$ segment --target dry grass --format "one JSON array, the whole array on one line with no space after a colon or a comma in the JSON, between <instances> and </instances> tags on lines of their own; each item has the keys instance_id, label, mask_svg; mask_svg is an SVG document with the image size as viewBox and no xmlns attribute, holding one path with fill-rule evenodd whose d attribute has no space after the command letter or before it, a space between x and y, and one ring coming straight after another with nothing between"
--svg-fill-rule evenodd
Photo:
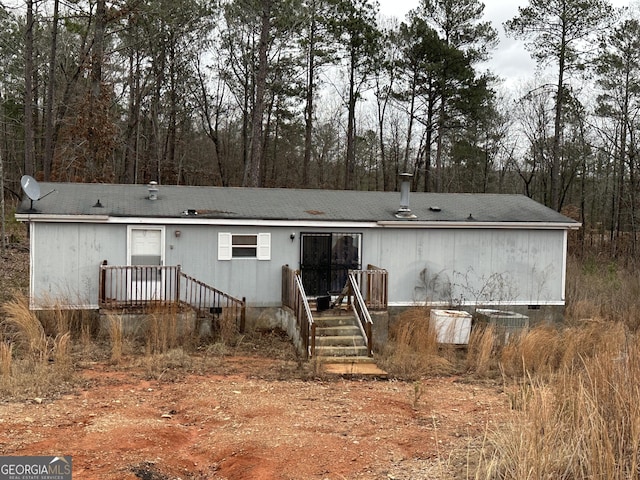
<instances>
[{"instance_id":1,"label":"dry grass","mask_svg":"<svg viewBox=\"0 0 640 480\"><path fill-rule=\"evenodd\" d=\"M110 342L111 355L110 360L112 364L118 364L122 361L124 340L122 320L121 316L112 315L107 315L107 332Z\"/></svg>"},{"instance_id":2,"label":"dry grass","mask_svg":"<svg viewBox=\"0 0 640 480\"><path fill-rule=\"evenodd\" d=\"M219 335L220 341L226 345L233 345L238 335L238 329L236 324L236 320L232 310L227 309L223 309L223 312L219 318L217 323L219 331Z\"/></svg>"},{"instance_id":3,"label":"dry grass","mask_svg":"<svg viewBox=\"0 0 640 480\"><path fill-rule=\"evenodd\" d=\"M147 318L146 353L150 355L167 352L168 350L177 346L178 340L177 316L176 312L168 311L170 312L155 312L150 314Z\"/></svg>"},{"instance_id":4,"label":"dry grass","mask_svg":"<svg viewBox=\"0 0 640 480\"><path fill-rule=\"evenodd\" d=\"M619 320L626 324L630 330L635 331L640 329L640 311L637 307L637 301L640 296L640 278L637 274L636 264L620 264L613 261L604 261L600 262L592 259L580 260L570 257L567 268L567 282L566 295L567 299L566 322L593 320Z\"/></svg>"},{"instance_id":5,"label":"dry grass","mask_svg":"<svg viewBox=\"0 0 640 480\"><path fill-rule=\"evenodd\" d=\"M156 380L161 380L166 377L168 379L175 375L175 372L184 372L184 370L190 370L194 365L194 359L189 353L182 348L172 348L162 353L148 354L142 359L142 363L145 368L147 376Z\"/></svg>"},{"instance_id":6,"label":"dry grass","mask_svg":"<svg viewBox=\"0 0 640 480\"><path fill-rule=\"evenodd\" d=\"M640 355L637 334L628 341L624 335L615 335L622 329L614 325L612 337L616 340L601 338L602 343L590 345L591 354L565 363L550 381L540 379L530 380L520 392L520 400L517 404L523 413L511 424L489 436L489 444L476 478L592 478L621 479L638 478L638 456L640 452L640 405L637 401L640 391Z\"/></svg>"},{"instance_id":7,"label":"dry grass","mask_svg":"<svg viewBox=\"0 0 640 480\"><path fill-rule=\"evenodd\" d=\"M632 269L622 268L612 263L602 264L586 263L582 265L572 262L569 269L567 296L566 326L562 328L539 326L497 352L505 380L505 388L511 399L512 406L521 412L515 421L489 434L479 467L474 476L479 479L546 478L586 478L627 479L640 477L640 405L637 401L640 394L640 317L636 304L640 288L638 276Z\"/></svg>"},{"instance_id":8,"label":"dry grass","mask_svg":"<svg viewBox=\"0 0 640 480\"><path fill-rule=\"evenodd\" d=\"M424 309L409 310L399 319L391 333L392 342L385 353L384 368L400 377L415 378L434 373L434 366L445 364L456 373L488 378L501 376L504 390L518 414L514 422L488 432L478 460L472 452L467 478L487 479L590 478L623 479L640 478L640 353L640 313L636 302L640 294L640 279L634 270L611 263L601 265L572 263L569 269L565 325L539 325L518 336L510 336L506 343L499 342L491 326L474 325L463 363L452 361L451 352L438 346L428 327L429 311ZM415 383L415 402L419 399L419 383Z\"/></svg>"},{"instance_id":9,"label":"dry grass","mask_svg":"<svg viewBox=\"0 0 640 480\"><path fill-rule=\"evenodd\" d=\"M636 304L640 291L640 283L634 271L611 264L596 265L571 263L569 268L567 322L564 326L539 325L520 336L512 336L507 343L498 342L494 327L474 328L467 349L453 349L439 345L429 321L430 311L424 308L408 310L393 325L388 346L377 358L381 367L396 377L413 380L409 401L415 407L425 400L421 378L431 375L463 374L483 378L501 378L502 386L518 416L517 421L488 433L477 465L468 468L467 478L601 478L614 479L639 478L640 430L640 317ZM5 304L0 341L0 393L15 397L39 394L59 387L60 380L69 379L73 371L71 338L79 338L84 350L92 341L92 322L65 317L55 308L43 322L30 312L26 298L18 296ZM198 358L194 356L185 331L180 330L178 312L152 312L144 330L144 354L133 358L132 362L143 362L148 375L159 380L214 364L241 344L253 349L251 336L239 338L234 318L223 313L216 323L215 336ZM122 365L126 341L120 317L114 316L107 320L111 363Z\"/></svg>"},{"instance_id":10,"label":"dry grass","mask_svg":"<svg viewBox=\"0 0 640 480\"><path fill-rule=\"evenodd\" d=\"M490 324L485 326L480 326L472 331L469 342L466 361L468 370L473 370L477 375L482 377L491 376L497 371L497 364L495 352L496 346L496 334L494 324Z\"/></svg>"},{"instance_id":11,"label":"dry grass","mask_svg":"<svg viewBox=\"0 0 640 480\"><path fill-rule=\"evenodd\" d=\"M0 322L0 364L1 376L0 391L9 397L16 397L53 394L63 389L74 373L71 357L71 336L68 331L55 337L46 336L44 327L38 318L29 308L28 301L24 295L16 294L12 300L5 303L3 310L4 315Z\"/></svg>"},{"instance_id":12,"label":"dry grass","mask_svg":"<svg viewBox=\"0 0 640 480\"><path fill-rule=\"evenodd\" d=\"M80 327L80 342L84 350L88 351L91 345L92 341L92 335L91 326L87 324L83 323Z\"/></svg>"},{"instance_id":13,"label":"dry grass","mask_svg":"<svg viewBox=\"0 0 640 480\"><path fill-rule=\"evenodd\" d=\"M449 374L456 372L456 352L450 348L440 346L437 342L435 329L430 325L430 310L425 308L417 308L405 311L394 324L390 333L390 341L383 352L378 361L381 367L399 377L409 379L417 379L428 375Z\"/></svg>"},{"instance_id":14,"label":"dry grass","mask_svg":"<svg viewBox=\"0 0 640 480\"><path fill-rule=\"evenodd\" d=\"M8 382L9 378L11 375L12 364L13 354L13 344L5 341L1 341L0 344L0 380L4 383Z\"/></svg>"},{"instance_id":15,"label":"dry grass","mask_svg":"<svg viewBox=\"0 0 640 480\"><path fill-rule=\"evenodd\" d=\"M15 343L20 353L30 356L32 360L41 362L46 360L48 352L47 345L47 340L43 326L34 313L30 310L27 298L21 294L16 294L15 298L4 305L4 310L5 316L1 324L4 337Z\"/></svg>"},{"instance_id":16,"label":"dry grass","mask_svg":"<svg viewBox=\"0 0 640 480\"><path fill-rule=\"evenodd\" d=\"M560 350L558 330L550 326L542 325L519 337L514 341L508 343L499 353L500 363L503 373L509 377L527 377L533 375L547 376L554 372L559 366L559 356Z\"/></svg>"},{"instance_id":17,"label":"dry grass","mask_svg":"<svg viewBox=\"0 0 640 480\"><path fill-rule=\"evenodd\" d=\"M514 339L503 347L498 353L501 371L505 376L513 378L527 378L535 376L543 378L548 378L565 368L571 368L587 359L604 353L615 354L626 337L626 326L620 322L585 322L566 328L560 328L547 325L541 325Z\"/></svg>"},{"instance_id":18,"label":"dry grass","mask_svg":"<svg viewBox=\"0 0 640 480\"><path fill-rule=\"evenodd\" d=\"M62 335L69 332L75 340L83 335L83 331L90 336L97 335L98 324L97 312L78 309L72 309L64 308L63 305L84 304L88 302L77 299L72 301L72 295L63 299L55 299L47 298L43 300L44 308L36 313L45 331L46 335L51 336Z\"/></svg>"},{"instance_id":19,"label":"dry grass","mask_svg":"<svg viewBox=\"0 0 640 480\"><path fill-rule=\"evenodd\" d=\"M65 380L69 380L73 372L73 367L71 353L71 336L70 332L68 332L57 336L53 341L52 354L51 356L52 360L56 366L56 370Z\"/></svg>"},{"instance_id":20,"label":"dry grass","mask_svg":"<svg viewBox=\"0 0 640 480\"><path fill-rule=\"evenodd\" d=\"M206 372L221 368L223 357L239 352L252 355L259 351L278 359L290 355L293 364L293 348L288 339L284 339L281 332L257 332L252 336L238 336L234 318L223 315L221 324L215 335L204 340L194 338L192 318L177 311L155 310L141 323L125 316L115 315L107 316L102 323L107 341L97 333L100 325L95 316L79 311L66 311L52 304L52 309L36 314L30 311L26 297L19 295L5 305L0 320L0 394L2 398L22 399L58 395L72 387L74 368L87 362L102 361L122 369L131 365L144 367L148 376L158 380L168 380L182 376L186 372ZM285 369L271 374L283 378L292 373Z\"/></svg>"}]
</instances>

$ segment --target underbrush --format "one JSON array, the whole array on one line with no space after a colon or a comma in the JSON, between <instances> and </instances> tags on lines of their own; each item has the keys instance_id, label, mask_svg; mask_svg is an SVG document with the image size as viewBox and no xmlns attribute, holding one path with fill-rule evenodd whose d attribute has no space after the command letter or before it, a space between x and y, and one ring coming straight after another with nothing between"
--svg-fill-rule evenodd
<instances>
[{"instance_id":1,"label":"underbrush","mask_svg":"<svg viewBox=\"0 0 640 480\"><path fill-rule=\"evenodd\" d=\"M640 393L640 355L637 334L620 344L617 352L607 351L607 347L593 356L577 360L571 365L564 365L548 382L536 377L529 377L515 393L513 407L522 411L516 420L497 430L488 432L486 445L482 451L476 478L506 479L521 478L583 478L630 479L639 477L638 463L640 452L640 406L637 400Z\"/></svg>"},{"instance_id":2,"label":"underbrush","mask_svg":"<svg viewBox=\"0 0 640 480\"><path fill-rule=\"evenodd\" d=\"M640 315L636 305L640 292L640 283L634 269L611 264L569 262L566 317L563 325L540 324L519 336L510 336L506 344L491 326L474 327L466 348L439 345L429 322L430 312L426 307L408 310L393 324L388 345L377 356L378 364L392 376L414 383L413 405L425 394L419 381L426 376L456 375L464 381L491 382L503 395L515 414L501 425L491 424L480 444L475 438L466 454L467 468L462 478L488 479L539 478L591 478L624 479L640 477L640 344ZM277 363L264 362L265 367L254 375L271 379L316 378L317 369L313 362L301 362L285 333L269 331L240 334L226 317L211 337L201 339L182 333L175 321L175 312L152 312L142 332L128 332L120 316L109 317L100 331L97 320L80 312L65 312L55 309L35 317L23 295L5 303L0 324L0 394L5 400L54 396L74 388L76 370L96 362L114 369L122 369L160 381L174 381L187 374L235 373L233 357L259 355Z\"/></svg>"},{"instance_id":3,"label":"underbrush","mask_svg":"<svg viewBox=\"0 0 640 480\"><path fill-rule=\"evenodd\" d=\"M47 335L43 324L30 309L25 297L18 294L14 300L6 303L4 307L4 318L0 323L0 392L4 397L21 396L39 397L53 391L68 391L73 374L73 365L71 359L71 335L68 329L61 329L54 335Z\"/></svg>"},{"instance_id":4,"label":"underbrush","mask_svg":"<svg viewBox=\"0 0 640 480\"><path fill-rule=\"evenodd\" d=\"M390 334L391 341L383 353L384 367L395 375L414 381L425 375L456 373L469 379L490 379L501 389L514 412L513 419L487 429L482 446L466 453L468 468L464 478L488 479L543 478L590 478L627 479L640 477L640 357L640 313L636 307L640 293L640 282L634 268L593 262L579 263L571 260L568 274L566 318L563 325L541 324L503 344L491 327L474 326L467 347L461 350L436 344L436 333L429 325L430 312L427 308L410 310L399 318Z\"/></svg>"},{"instance_id":5,"label":"underbrush","mask_svg":"<svg viewBox=\"0 0 640 480\"><path fill-rule=\"evenodd\" d=\"M602 263L587 260L581 263L571 260L568 267L567 304L564 328L539 327L499 351L499 366L512 407L518 411L516 419L503 427L487 433L485 448L480 453L475 479L547 478L604 478L612 480L638 478L640 474L640 405L637 400L640 394L640 313L637 307L640 290L640 282L634 265L624 267L612 262Z\"/></svg>"},{"instance_id":6,"label":"underbrush","mask_svg":"<svg viewBox=\"0 0 640 480\"><path fill-rule=\"evenodd\" d=\"M12 299L4 303L0 312L0 398L7 400L20 400L46 397L53 398L70 391L82 380L75 374L78 370L98 364L116 370L126 370L136 375L160 381L174 381L187 374L232 373L234 367L227 362L233 357L262 355L281 361L276 368L265 363L265 369L255 373L264 377L281 378L309 375L298 361L293 346L286 335L279 331L255 332L241 335L235 327L235 320L222 316L209 336L200 336L189 330L183 330L177 317L179 312L162 310L151 311L135 329L120 315L110 315L101 320L95 314L84 311L64 310L54 303L49 310L36 313L29 309L28 298L17 292Z\"/></svg>"}]
</instances>

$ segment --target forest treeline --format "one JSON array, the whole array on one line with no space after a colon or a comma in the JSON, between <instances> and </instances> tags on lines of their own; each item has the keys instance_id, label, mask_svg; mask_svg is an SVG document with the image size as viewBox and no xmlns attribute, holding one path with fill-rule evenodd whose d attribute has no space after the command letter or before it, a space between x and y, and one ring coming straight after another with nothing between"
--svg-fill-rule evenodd
<instances>
[{"instance_id":1,"label":"forest treeline","mask_svg":"<svg viewBox=\"0 0 640 480\"><path fill-rule=\"evenodd\" d=\"M635 254L640 180L637 169L640 125L640 12L615 9L604 0L532 0L504 25L492 25L478 0L423 0L403 19L381 17L376 4L363 0L26 0L0 3L0 173L6 192L19 193L19 178L24 174L51 181L143 183L153 180L166 184L382 190L397 190L399 172L412 172L414 191L523 193L584 223L578 247L605 240L609 254ZM518 86L508 88L486 67L499 41L499 32L523 41L543 73Z\"/></svg>"}]
</instances>

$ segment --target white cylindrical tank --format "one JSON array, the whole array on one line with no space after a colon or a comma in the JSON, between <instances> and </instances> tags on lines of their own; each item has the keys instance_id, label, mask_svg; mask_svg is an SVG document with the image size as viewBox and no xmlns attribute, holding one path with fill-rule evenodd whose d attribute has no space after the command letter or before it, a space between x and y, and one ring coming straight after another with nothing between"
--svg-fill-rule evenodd
<instances>
[{"instance_id":1,"label":"white cylindrical tank","mask_svg":"<svg viewBox=\"0 0 640 480\"><path fill-rule=\"evenodd\" d=\"M430 318L431 326L435 329L438 343L463 345L468 344L471 330L471 326L472 316L468 312L452 310L431 310L431 314Z\"/></svg>"}]
</instances>

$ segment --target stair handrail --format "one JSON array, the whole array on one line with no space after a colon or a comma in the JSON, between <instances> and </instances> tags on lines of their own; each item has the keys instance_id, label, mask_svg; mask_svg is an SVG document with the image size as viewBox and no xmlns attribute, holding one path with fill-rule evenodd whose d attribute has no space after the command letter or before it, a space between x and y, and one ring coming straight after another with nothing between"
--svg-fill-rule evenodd
<instances>
[{"instance_id":1,"label":"stair handrail","mask_svg":"<svg viewBox=\"0 0 640 480\"><path fill-rule=\"evenodd\" d=\"M367 343L367 352L368 356L372 356L373 350L373 340L372 336L373 332L373 321L367 307L357 280L355 271L349 270L348 279L350 286L351 293L353 294L353 309L357 322L359 328Z\"/></svg>"},{"instance_id":2,"label":"stair handrail","mask_svg":"<svg viewBox=\"0 0 640 480\"><path fill-rule=\"evenodd\" d=\"M187 274L178 269L179 278L185 282L178 282L178 290L176 294L177 301L185 303L197 311L206 315L209 314L219 315L223 313L223 308L232 311L235 317L236 323L240 332L244 332L246 319L246 299L239 299L223 292Z\"/></svg>"},{"instance_id":3,"label":"stair handrail","mask_svg":"<svg viewBox=\"0 0 640 480\"><path fill-rule=\"evenodd\" d=\"M306 358L315 356L316 336L316 326L307 297L299 270L293 270L287 265L283 265L282 301L283 305L290 308L294 313L301 340L302 341Z\"/></svg>"},{"instance_id":4,"label":"stair handrail","mask_svg":"<svg viewBox=\"0 0 640 480\"><path fill-rule=\"evenodd\" d=\"M296 291L299 299L297 302L298 307L296 312L296 316L299 320L301 327L301 336L303 339L308 358L315 356L316 336L316 326L304 288L300 274L297 272L295 277L296 281Z\"/></svg>"}]
</instances>

